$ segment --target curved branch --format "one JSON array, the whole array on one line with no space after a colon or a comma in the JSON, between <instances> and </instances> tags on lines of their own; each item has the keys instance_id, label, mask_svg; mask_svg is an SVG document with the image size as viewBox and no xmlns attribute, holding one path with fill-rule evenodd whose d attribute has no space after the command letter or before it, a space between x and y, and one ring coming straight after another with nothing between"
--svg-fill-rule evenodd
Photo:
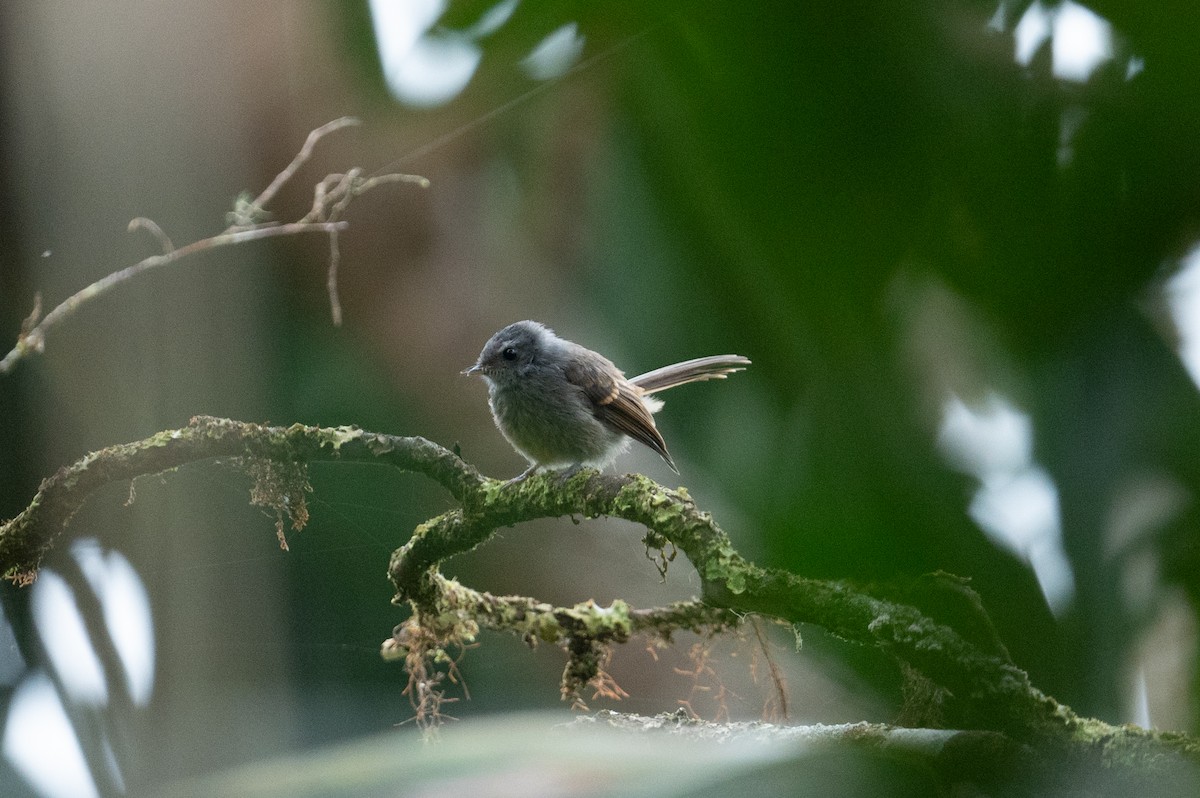
<instances>
[{"instance_id":1,"label":"curved branch","mask_svg":"<svg viewBox=\"0 0 1200 798\"><path fill-rule=\"evenodd\" d=\"M797 623L814 623L849 641L878 646L960 697L965 721L1023 734L1062 732L1075 715L1031 686L1027 674L1000 656L985 654L948 627L934 622L912 607L881 600L844 583L806 579L784 571L759 567L744 560L709 514L698 509L685 489L671 491L640 475L610 476L583 470L569 477L556 473L538 474L518 483L483 482L463 498L463 509L451 511L419 526L409 541L393 555L388 572L397 588L397 600L410 601L430 618L448 611L461 611L465 600L460 586L440 576L438 565L447 558L474 548L492 535L495 529L538 518L577 514L592 518L607 514L644 525L653 534L677 546L699 572L705 605L739 613L757 613ZM469 611L475 617L492 618L485 600L474 600ZM520 625L492 624L521 635Z\"/></svg>"},{"instance_id":2,"label":"curved branch","mask_svg":"<svg viewBox=\"0 0 1200 798\"><path fill-rule=\"evenodd\" d=\"M674 630L710 631L735 626L745 613L765 614L794 624L814 623L847 640L880 647L939 688L958 726L1004 732L1020 742L1034 741L1074 756L1101 756L1116 746L1131 763L1173 752L1200 761L1200 743L1188 737L1115 727L1079 716L1034 688L1026 674L1001 655L987 652L911 607L877 598L846 583L806 579L784 571L759 567L743 559L711 516L697 508L685 489L669 490L640 475L609 476L590 470L539 474L514 484L488 479L451 452L423 438L385 435L354 428L273 427L199 416L186 427L93 453L45 480L30 505L15 518L0 525L0 565L7 578L24 584L32 580L42 557L89 494L103 485L215 457L240 457L292 465L321 461L379 462L426 475L447 489L462 506L419 525L408 542L392 555L388 570L397 590L395 601L411 603L417 612L385 648L385 654L402 656L412 629L421 629L427 651L432 639L469 644L482 626L563 645L571 652L563 688L575 688L600 674L603 647L641 632L667 638ZM554 607L524 596L497 597L468 588L440 574L439 563L486 541L499 528L534 519L564 515L615 516L645 525L647 547L677 546L695 566L702 583L702 600L640 611L620 601L602 608L589 601L569 607Z\"/></svg>"},{"instance_id":3,"label":"curved branch","mask_svg":"<svg viewBox=\"0 0 1200 798\"><path fill-rule=\"evenodd\" d=\"M285 463L326 461L379 462L423 474L435 480L460 500L483 479L476 470L447 450L423 438L370 433L353 427L321 428L298 425L273 427L202 416L193 418L187 427L164 431L141 441L108 447L88 455L44 480L30 504L17 517L0 524L0 568L6 578L23 585L33 581L42 559L77 510L93 492L106 485L168 470L189 463L221 457L264 458Z\"/></svg>"}]
</instances>

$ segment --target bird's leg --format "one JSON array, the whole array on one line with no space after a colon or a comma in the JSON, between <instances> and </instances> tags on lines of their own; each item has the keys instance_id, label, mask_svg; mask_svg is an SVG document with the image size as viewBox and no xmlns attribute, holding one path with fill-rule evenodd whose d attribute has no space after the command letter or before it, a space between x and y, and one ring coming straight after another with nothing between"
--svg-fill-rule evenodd
<instances>
[{"instance_id":1,"label":"bird's leg","mask_svg":"<svg viewBox=\"0 0 1200 798\"><path fill-rule=\"evenodd\" d=\"M575 463L558 472L559 478L564 482L578 473L586 467L581 463Z\"/></svg>"},{"instance_id":2,"label":"bird's leg","mask_svg":"<svg viewBox=\"0 0 1200 798\"><path fill-rule=\"evenodd\" d=\"M541 467L536 463L532 463L527 469L517 476L505 481L504 485L512 485L521 482L530 476Z\"/></svg>"}]
</instances>

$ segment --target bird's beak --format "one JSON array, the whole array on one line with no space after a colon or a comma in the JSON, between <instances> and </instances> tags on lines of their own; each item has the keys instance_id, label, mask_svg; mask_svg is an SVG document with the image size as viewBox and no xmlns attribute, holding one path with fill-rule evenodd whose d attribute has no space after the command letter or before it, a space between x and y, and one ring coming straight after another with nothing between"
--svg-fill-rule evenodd
<instances>
[{"instance_id":1,"label":"bird's beak","mask_svg":"<svg viewBox=\"0 0 1200 798\"><path fill-rule=\"evenodd\" d=\"M482 369L478 363L477 363L461 371L460 374L469 376L482 373Z\"/></svg>"}]
</instances>

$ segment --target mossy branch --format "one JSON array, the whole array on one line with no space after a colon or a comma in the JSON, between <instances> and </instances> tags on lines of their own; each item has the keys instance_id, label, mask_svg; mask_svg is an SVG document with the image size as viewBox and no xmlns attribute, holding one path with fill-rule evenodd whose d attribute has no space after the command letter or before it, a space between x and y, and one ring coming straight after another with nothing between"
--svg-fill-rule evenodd
<instances>
[{"instance_id":1,"label":"mossy branch","mask_svg":"<svg viewBox=\"0 0 1200 798\"><path fill-rule=\"evenodd\" d=\"M446 450L424 439L365 432L353 427L319 428L300 425L273 427L202 416L193 418L187 427L164 431L140 441L108 447L88 455L44 480L30 504L16 517L0 524L0 569L6 578L19 584L31 584L44 556L89 495L103 486L161 472L193 462L225 457L264 459L286 464L328 461L377 462L428 475L460 499L467 495L468 487L483 480L477 471Z\"/></svg>"},{"instance_id":2,"label":"mossy branch","mask_svg":"<svg viewBox=\"0 0 1200 798\"><path fill-rule=\"evenodd\" d=\"M843 582L815 580L746 562L709 514L698 509L685 489L670 490L640 475L611 476L589 470L542 473L512 484L489 479L451 452L423 438L386 435L353 428L273 427L199 416L186 427L94 452L47 478L25 511L0 526L0 567L7 578L23 585L32 581L45 554L89 495L101 486L212 458L242 458L291 466L321 461L378 462L427 476L448 490L461 506L419 525L409 540L392 555L387 572L397 590L394 602L411 604L415 614L384 644L384 656L411 659L413 639L470 644L482 627L513 633L532 644L542 640L563 646L570 653L562 687L568 695L601 676L605 647L642 633L668 639L675 630L707 632L735 627L748 612L796 623L813 623L846 640L882 648L910 672L935 685L948 721L961 727L1001 732L1018 741L1107 758L1119 755L1139 764L1169 753L1200 761L1200 744L1187 737L1112 726L1080 717L1038 690L1003 653L976 644L904 603L885 600ZM590 601L558 608L525 596L494 596L462 585L439 572L441 562L486 542L498 529L533 519L563 516L619 517L645 526L647 548L678 547L699 573L702 596L697 600L658 608L636 609L619 600L604 608Z\"/></svg>"}]
</instances>

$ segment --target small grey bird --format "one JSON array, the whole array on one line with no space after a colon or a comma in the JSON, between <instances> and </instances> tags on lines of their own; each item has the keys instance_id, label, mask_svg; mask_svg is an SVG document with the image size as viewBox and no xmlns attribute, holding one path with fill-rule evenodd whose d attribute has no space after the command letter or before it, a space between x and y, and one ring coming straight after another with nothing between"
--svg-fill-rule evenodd
<instances>
[{"instance_id":1,"label":"small grey bird","mask_svg":"<svg viewBox=\"0 0 1200 798\"><path fill-rule=\"evenodd\" d=\"M626 449L632 438L659 454L675 472L679 473L652 417L663 405L653 394L686 383L726 377L751 363L747 358L733 354L699 358L666 366L629 379L606 357L555 335L553 331L535 321L519 321L502 328L487 341L476 363L461 373L482 376L489 386L489 403L498 430L531 465L517 479L524 478L540 467L591 465L602 469Z\"/></svg>"}]
</instances>

